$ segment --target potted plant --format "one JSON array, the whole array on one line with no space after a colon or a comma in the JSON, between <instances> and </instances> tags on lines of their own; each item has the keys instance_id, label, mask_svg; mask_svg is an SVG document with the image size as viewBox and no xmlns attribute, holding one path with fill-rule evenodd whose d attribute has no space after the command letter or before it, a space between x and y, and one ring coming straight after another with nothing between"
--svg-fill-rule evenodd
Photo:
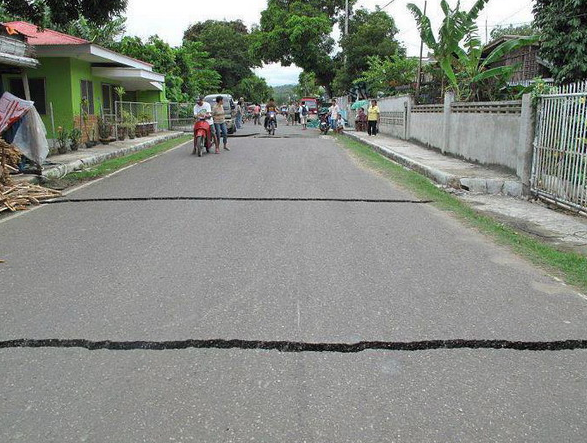
<instances>
[{"instance_id":1,"label":"potted plant","mask_svg":"<svg viewBox=\"0 0 587 443\"><path fill-rule=\"evenodd\" d=\"M67 147L69 138L69 134L67 130L60 126L57 130L57 135L56 139L58 144L58 153L61 154L65 154L67 151Z\"/></svg>"},{"instance_id":2,"label":"potted plant","mask_svg":"<svg viewBox=\"0 0 587 443\"><path fill-rule=\"evenodd\" d=\"M72 151L77 151L79 148L79 144L82 136L82 132L79 128L74 128L69 133L70 147Z\"/></svg>"},{"instance_id":3,"label":"potted plant","mask_svg":"<svg viewBox=\"0 0 587 443\"><path fill-rule=\"evenodd\" d=\"M112 133L112 125L103 117L98 117L98 129L99 139L102 144L109 144L113 140Z\"/></svg>"},{"instance_id":4,"label":"potted plant","mask_svg":"<svg viewBox=\"0 0 587 443\"><path fill-rule=\"evenodd\" d=\"M123 101L123 97L126 92L124 87L122 86L117 86L114 90L119 99L119 101Z\"/></svg>"},{"instance_id":5,"label":"potted plant","mask_svg":"<svg viewBox=\"0 0 587 443\"><path fill-rule=\"evenodd\" d=\"M117 129L117 134L118 140L123 141L126 139L127 133L127 128L125 123L120 123L122 124L118 124Z\"/></svg>"}]
</instances>

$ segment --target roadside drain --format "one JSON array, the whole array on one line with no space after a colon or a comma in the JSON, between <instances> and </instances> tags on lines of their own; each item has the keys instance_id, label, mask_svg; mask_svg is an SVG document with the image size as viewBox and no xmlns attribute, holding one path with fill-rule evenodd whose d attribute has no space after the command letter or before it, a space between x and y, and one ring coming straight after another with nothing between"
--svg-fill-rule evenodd
<instances>
[{"instance_id":1,"label":"roadside drain","mask_svg":"<svg viewBox=\"0 0 587 443\"><path fill-rule=\"evenodd\" d=\"M43 201L42 204L82 203L95 202L127 202L158 201L224 201L247 202L331 202L354 203L385 203L390 204L394 203L399 204L428 204L434 202L430 200L389 199L356 199L334 198L277 198L231 197L199 197L179 196L177 197L123 197L101 198L81 198L79 199L71 198Z\"/></svg>"},{"instance_id":2,"label":"roadside drain","mask_svg":"<svg viewBox=\"0 0 587 443\"><path fill-rule=\"evenodd\" d=\"M587 350L587 340L575 340L540 342L497 340L438 340L403 342L361 342L352 344L338 343L313 343L286 341L223 340L219 339L211 340L153 341L94 341L79 339L18 339L16 340L0 341L0 349L19 348L80 348L92 351L97 350L108 350L121 351L144 350L154 351L196 349L222 349L265 350L289 353L315 352L344 353L358 353L370 350L381 351L405 351L412 352L419 351L464 349L479 350L483 349L496 350L533 351L537 352L552 351Z\"/></svg>"}]
</instances>

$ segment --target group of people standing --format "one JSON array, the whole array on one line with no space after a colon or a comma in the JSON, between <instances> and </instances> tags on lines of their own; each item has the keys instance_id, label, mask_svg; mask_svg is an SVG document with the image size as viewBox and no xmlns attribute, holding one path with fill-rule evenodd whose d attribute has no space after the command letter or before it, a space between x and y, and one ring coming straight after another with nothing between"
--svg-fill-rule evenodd
<instances>
[{"instance_id":1,"label":"group of people standing","mask_svg":"<svg viewBox=\"0 0 587 443\"><path fill-rule=\"evenodd\" d=\"M298 124L302 125L303 130L307 129L307 125L309 112L309 109L304 101L300 102L290 102L290 106L289 104L286 115L287 121L287 125L290 126L290 125L294 126Z\"/></svg>"},{"instance_id":2,"label":"group of people standing","mask_svg":"<svg viewBox=\"0 0 587 443\"><path fill-rule=\"evenodd\" d=\"M360 108L356 117L355 123L355 127L357 131L367 131L369 136L376 136L379 130L380 120L381 115L380 110L378 106L377 100L371 100L367 113L363 107Z\"/></svg>"}]
</instances>

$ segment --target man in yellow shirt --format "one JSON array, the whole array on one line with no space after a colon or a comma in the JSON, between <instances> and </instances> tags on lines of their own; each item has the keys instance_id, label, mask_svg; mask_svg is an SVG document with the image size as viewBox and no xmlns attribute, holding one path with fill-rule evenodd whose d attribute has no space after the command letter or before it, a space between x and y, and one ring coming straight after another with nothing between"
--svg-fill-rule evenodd
<instances>
[{"instance_id":1,"label":"man in yellow shirt","mask_svg":"<svg viewBox=\"0 0 587 443\"><path fill-rule=\"evenodd\" d=\"M378 127L380 122L380 111L376 100L372 100L370 106L368 110L368 136L376 136L378 131Z\"/></svg>"}]
</instances>

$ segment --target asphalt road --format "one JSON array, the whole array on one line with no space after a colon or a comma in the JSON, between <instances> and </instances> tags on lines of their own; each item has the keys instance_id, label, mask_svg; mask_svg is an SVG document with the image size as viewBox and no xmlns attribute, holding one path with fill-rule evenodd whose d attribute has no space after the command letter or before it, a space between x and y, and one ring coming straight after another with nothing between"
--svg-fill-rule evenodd
<instances>
[{"instance_id":1,"label":"asphalt road","mask_svg":"<svg viewBox=\"0 0 587 443\"><path fill-rule=\"evenodd\" d=\"M227 339L315 343L402 342L450 339L528 341L587 339L587 299L437 209L425 204L330 201L180 201L132 200L51 204L0 224L0 307L0 340L33 339L148 341ZM0 348L0 442L366 442L586 442L587 351L526 351L475 349L422 350L417 352L369 350L360 353L286 352L251 349L88 350L76 348ZM414 196L363 168L330 138L320 138L316 132L280 126L277 133L288 138L231 138L231 152L195 158L186 145L68 195L77 199L165 197L301 198L412 200Z\"/></svg>"}]
</instances>

